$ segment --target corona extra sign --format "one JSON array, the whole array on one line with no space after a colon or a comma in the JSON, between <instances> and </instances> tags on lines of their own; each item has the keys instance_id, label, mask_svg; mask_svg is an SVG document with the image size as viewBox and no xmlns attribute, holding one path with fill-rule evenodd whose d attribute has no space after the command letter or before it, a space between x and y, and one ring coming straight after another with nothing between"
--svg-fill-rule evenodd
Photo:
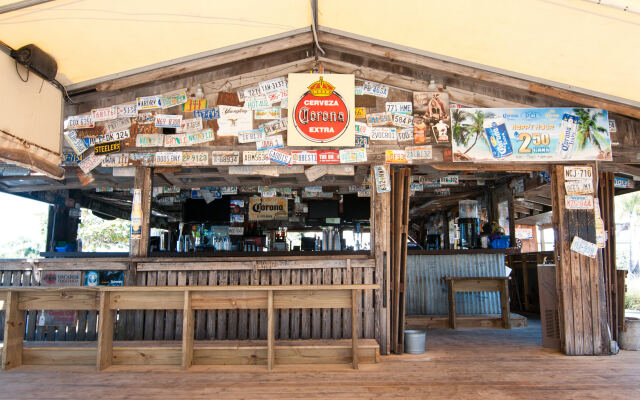
<instances>
[{"instance_id":1,"label":"corona extra sign","mask_svg":"<svg viewBox=\"0 0 640 400\"><path fill-rule=\"evenodd\" d=\"M355 80L353 75L331 74L289 74L289 98L294 102L290 103L288 120L287 145L292 146L355 146L354 111L354 92Z\"/></svg>"}]
</instances>

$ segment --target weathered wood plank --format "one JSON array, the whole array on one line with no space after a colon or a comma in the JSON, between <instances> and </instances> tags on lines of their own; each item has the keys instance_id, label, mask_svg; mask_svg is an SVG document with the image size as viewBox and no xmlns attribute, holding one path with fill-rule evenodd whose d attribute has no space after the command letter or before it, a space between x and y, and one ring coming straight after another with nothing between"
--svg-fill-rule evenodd
<instances>
[{"instance_id":1,"label":"weathered wood plank","mask_svg":"<svg viewBox=\"0 0 640 400\"><path fill-rule=\"evenodd\" d=\"M110 366L112 361L113 333L113 326L114 312L109 306L111 293L107 292L101 292L100 295L99 321L98 342L97 348L96 367L98 372Z\"/></svg>"},{"instance_id":2,"label":"weathered wood plank","mask_svg":"<svg viewBox=\"0 0 640 400\"><path fill-rule=\"evenodd\" d=\"M238 312L238 339L247 339L249 335L249 311L246 309L240 309ZM239 285L248 285L250 280L250 271L240 271L239 274Z\"/></svg>"},{"instance_id":3,"label":"weathered wood plank","mask_svg":"<svg viewBox=\"0 0 640 400\"><path fill-rule=\"evenodd\" d=\"M249 339L257 339L259 336L259 311L255 309L251 309L249 312ZM252 286L258 286L260 283L260 275L259 271L250 271L250 281Z\"/></svg>"},{"instance_id":4,"label":"weathered wood plank","mask_svg":"<svg viewBox=\"0 0 640 400\"><path fill-rule=\"evenodd\" d=\"M155 310L155 318L154 335L153 333L154 340L164 340L165 316L166 311L163 309L161 310ZM156 286L162 287L167 285L167 271L158 271L157 273Z\"/></svg>"},{"instance_id":5,"label":"weathered wood plank","mask_svg":"<svg viewBox=\"0 0 640 400\"><path fill-rule=\"evenodd\" d=\"M311 332L312 330L312 317L311 319L312 312L308 309L302 309L301 312L301 324L300 337L303 339L310 339L312 336ZM311 284L312 270L301 270L301 282L303 285L307 285Z\"/></svg>"},{"instance_id":6,"label":"weathered wood plank","mask_svg":"<svg viewBox=\"0 0 640 400\"><path fill-rule=\"evenodd\" d=\"M10 291L7 295L5 305L4 340L2 350L2 369L7 370L18 367L22 365L22 360L23 338L25 330L25 311L19 308L20 294Z\"/></svg>"},{"instance_id":7,"label":"weathered wood plank","mask_svg":"<svg viewBox=\"0 0 640 400\"><path fill-rule=\"evenodd\" d=\"M343 310L340 308L334 308L332 311L332 339L340 339L342 334L342 314ZM332 271L332 284L337 285L342 284L342 278L340 269L334 268ZM349 306L350 308L350 301Z\"/></svg>"},{"instance_id":8,"label":"weathered wood plank","mask_svg":"<svg viewBox=\"0 0 640 400\"><path fill-rule=\"evenodd\" d=\"M132 310L145 310L180 309L183 305L183 297L182 292L148 292L112 292L110 303L111 309Z\"/></svg>"},{"instance_id":9,"label":"weathered wood plank","mask_svg":"<svg viewBox=\"0 0 640 400\"><path fill-rule=\"evenodd\" d=\"M211 340L216 338L217 311L218 310L207 310L207 339ZM208 286L217 286L218 276L218 271L208 271Z\"/></svg>"},{"instance_id":10,"label":"weathered wood plank","mask_svg":"<svg viewBox=\"0 0 640 400\"><path fill-rule=\"evenodd\" d=\"M206 331L207 316L207 312L203 310L199 310L194 314L196 315L195 320L196 325L195 328L195 340L201 340L205 339ZM197 271L197 284L200 286L207 286L208 282L208 273L205 271ZM193 298L192 300L192 306L193 304Z\"/></svg>"},{"instance_id":11,"label":"weathered wood plank","mask_svg":"<svg viewBox=\"0 0 640 400\"><path fill-rule=\"evenodd\" d=\"M322 310L322 323L321 334L323 339L331 338L331 309L323 307ZM322 283L325 285L330 285L332 277L331 270L330 268L322 268Z\"/></svg>"},{"instance_id":12,"label":"weathered wood plank","mask_svg":"<svg viewBox=\"0 0 640 400\"><path fill-rule=\"evenodd\" d=\"M165 316L164 339L167 340L171 340L175 339L175 324L176 310L165 310ZM167 271L167 286L173 286L177 285L177 273L174 271Z\"/></svg>"},{"instance_id":13,"label":"weathered wood plank","mask_svg":"<svg viewBox=\"0 0 640 400\"><path fill-rule=\"evenodd\" d=\"M34 291L22 292L20 298L20 304L18 305L20 310L97 310L99 303L98 291L92 290L85 290L87 291L75 290L71 291L60 289L61 290L41 291Z\"/></svg>"},{"instance_id":14,"label":"weathered wood plank","mask_svg":"<svg viewBox=\"0 0 640 400\"><path fill-rule=\"evenodd\" d=\"M191 307L191 293L185 290L184 295L183 322L182 349L182 368L187 369L192 365L193 355L194 329L195 317L193 309Z\"/></svg>"},{"instance_id":15,"label":"weathered wood plank","mask_svg":"<svg viewBox=\"0 0 640 400\"><path fill-rule=\"evenodd\" d=\"M248 309L258 309L262 308L266 309L267 305L267 300L266 291L250 291L252 292L237 291L207 292L195 290L192 293L192 306L194 310L211 309L227 310Z\"/></svg>"},{"instance_id":16,"label":"weathered wood plank","mask_svg":"<svg viewBox=\"0 0 640 400\"><path fill-rule=\"evenodd\" d=\"M294 339L300 339L300 319L301 313L299 309L289 309L290 321L290 333L289 338ZM295 269L291 271L291 284L294 285L300 284L301 274L301 270Z\"/></svg>"},{"instance_id":17,"label":"weathered wood plank","mask_svg":"<svg viewBox=\"0 0 640 400\"><path fill-rule=\"evenodd\" d=\"M228 314L227 310L218 309L217 314L218 319L217 324L217 339L219 340L228 338L228 333L227 328L228 324ZM229 271L220 271L218 274L218 286L229 286Z\"/></svg>"}]
</instances>

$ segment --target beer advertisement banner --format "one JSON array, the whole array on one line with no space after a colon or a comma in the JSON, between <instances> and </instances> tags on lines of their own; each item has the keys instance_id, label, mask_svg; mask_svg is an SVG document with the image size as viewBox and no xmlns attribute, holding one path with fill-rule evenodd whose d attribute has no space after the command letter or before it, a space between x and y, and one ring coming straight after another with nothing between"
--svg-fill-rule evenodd
<instances>
[{"instance_id":1,"label":"beer advertisement banner","mask_svg":"<svg viewBox=\"0 0 640 400\"><path fill-rule=\"evenodd\" d=\"M287 139L287 146L309 146L355 147L355 80L354 75L340 74L301 74L289 74L289 105Z\"/></svg>"},{"instance_id":2,"label":"beer advertisement banner","mask_svg":"<svg viewBox=\"0 0 640 400\"><path fill-rule=\"evenodd\" d=\"M251 197L249 203L249 221L280 220L288 220L288 199L281 197Z\"/></svg>"},{"instance_id":3,"label":"beer advertisement banner","mask_svg":"<svg viewBox=\"0 0 640 400\"><path fill-rule=\"evenodd\" d=\"M556 161L586 161L591 160L612 161L612 152L607 110L583 108L451 108L452 153L454 161L460 162L469 161L489 161L502 162L525 161L537 162Z\"/></svg>"}]
</instances>

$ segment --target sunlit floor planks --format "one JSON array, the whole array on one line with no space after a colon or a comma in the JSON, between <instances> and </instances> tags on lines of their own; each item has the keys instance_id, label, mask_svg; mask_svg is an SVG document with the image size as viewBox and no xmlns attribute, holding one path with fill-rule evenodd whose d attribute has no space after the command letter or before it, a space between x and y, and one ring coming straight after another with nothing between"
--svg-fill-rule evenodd
<instances>
[{"instance_id":1,"label":"sunlit floor planks","mask_svg":"<svg viewBox=\"0 0 640 400\"><path fill-rule=\"evenodd\" d=\"M532 319L528 328L509 330L429 330L427 340L427 353L420 355L382 356L379 364L361 365L358 371L351 370L350 366L332 365L277 366L270 372L259 366L195 366L186 372L174 367L111 367L99 374L90 367L70 367L28 366L0 373L0 399L230 399L234 398L253 399L293 398L298 399L375 398L494 399L640 399L640 352L623 352L613 357L568 357L541 347L539 323Z\"/></svg>"}]
</instances>

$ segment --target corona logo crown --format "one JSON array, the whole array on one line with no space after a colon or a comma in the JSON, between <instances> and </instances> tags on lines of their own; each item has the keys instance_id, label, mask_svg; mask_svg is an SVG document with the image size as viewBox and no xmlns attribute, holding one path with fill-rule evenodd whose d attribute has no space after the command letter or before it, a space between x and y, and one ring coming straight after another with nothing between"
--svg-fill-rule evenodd
<instances>
[{"instance_id":1,"label":"corona logo crown","mask_svg":"<svg viewBox=\"0 0 640 400\"><path fill-rule=\"evenodd\" d=\"M335 88L334 86L327 82L326 83L321 76L319 80L311 84L308 88L312 96L319 97L326 97L331 96Z\"/></svg>"}]
</instances>

